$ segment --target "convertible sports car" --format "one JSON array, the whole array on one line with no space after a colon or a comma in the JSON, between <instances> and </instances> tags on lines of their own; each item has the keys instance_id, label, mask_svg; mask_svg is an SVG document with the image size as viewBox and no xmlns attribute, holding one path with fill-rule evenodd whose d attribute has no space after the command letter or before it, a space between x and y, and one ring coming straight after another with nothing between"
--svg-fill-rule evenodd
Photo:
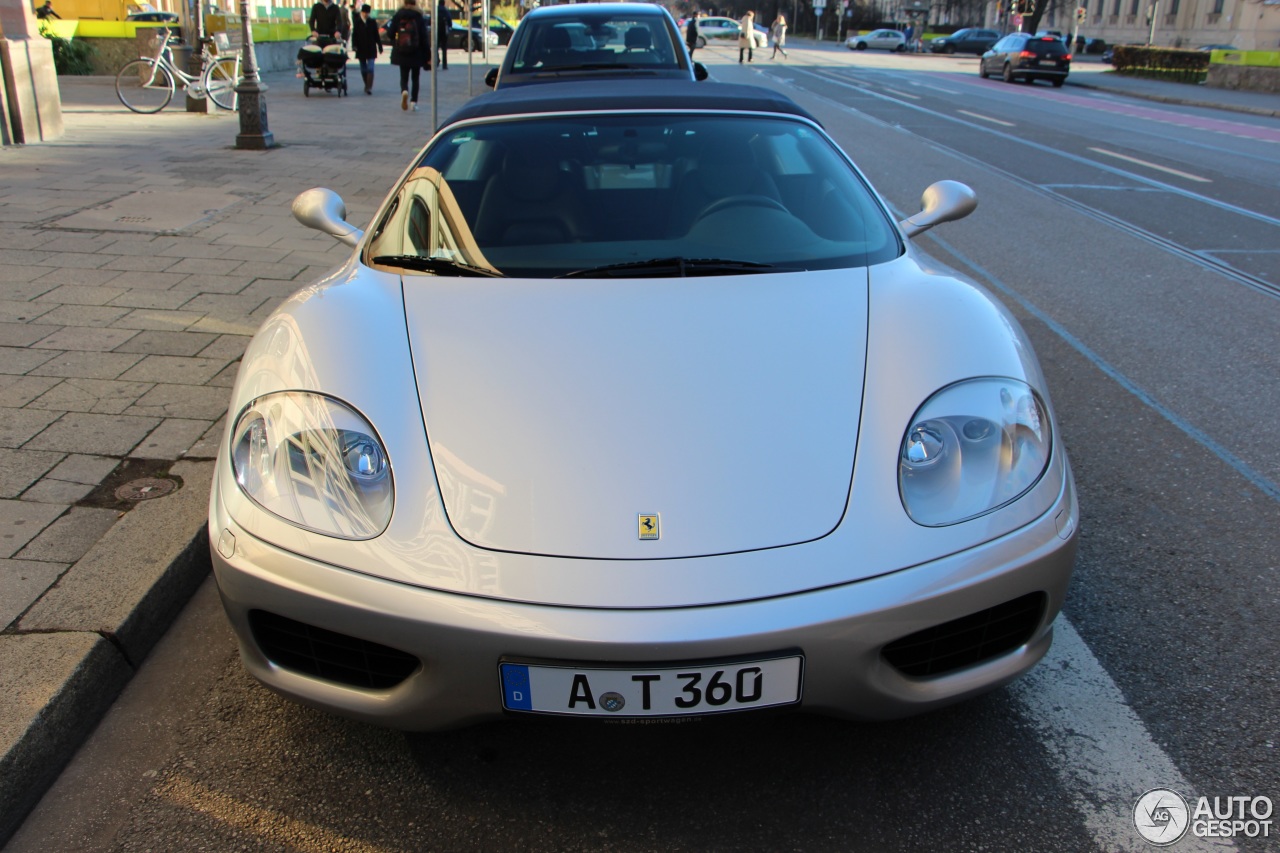
<instances>
[{"instance_id":1,"label":"convertible sports car","mask_svg":"<svg viewBox=\"0 0 1280 853\"><path fill-rule=\"evenodd\" d=\"M1072 570L1078 516L1074 488L1039 365L1018 323L985 290L926 259L910 238L974 209L973 192L948 180L927 188L918 214L896 223L858 169L802 107L766 88L663 80L623 87L601 80L498 90L452 115L410 164L366 232L347 222L343 202L328 189L307 190L293 204L297 219L354 247L347 263L288 300L259 330L241 363L211 498L209 530L217 583L249 672L286 697L385 726L430 730L531 713L606 718L687 717L785 707L850 718L891 718L938 707L1011 681L1045 654Z\"/></svg>"}]
</instances>

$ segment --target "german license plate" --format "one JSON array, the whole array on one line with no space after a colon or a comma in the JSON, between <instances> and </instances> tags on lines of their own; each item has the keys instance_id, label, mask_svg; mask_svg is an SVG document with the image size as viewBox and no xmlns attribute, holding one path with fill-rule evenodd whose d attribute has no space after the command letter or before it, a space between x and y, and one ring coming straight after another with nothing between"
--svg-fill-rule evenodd
<instances>
[{"instance_id":1,"label":"german license plate","mask_svg":"<svg viewBox=\"0 0 1280 853\"><path fill-rule=\"evenodd\" d=\"M788 656L727 664L622 669L504 663L500 665L504 705L507 710L564 715L639 717L666 717L719 713L799 703L801 694L802 656Z\"/></svg>"}]
</instances>

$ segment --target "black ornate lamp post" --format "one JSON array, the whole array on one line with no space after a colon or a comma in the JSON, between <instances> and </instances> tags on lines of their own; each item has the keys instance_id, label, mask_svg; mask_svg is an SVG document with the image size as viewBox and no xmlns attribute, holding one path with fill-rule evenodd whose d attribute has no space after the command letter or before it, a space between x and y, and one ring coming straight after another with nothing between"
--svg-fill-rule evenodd
<instances>
[{"instance_id":1,"label":"black ornate lamp post","mask_svg":"<svg viewBox=\"0 0 1280 853\"><path fill-rule=\"evenodd\" d=\"M243 77L237 86L240 132L236 138L236 149L264 150L274 147L274 138L268 127L267 106L265 96L268 87L260 81L253 42L249 10L249 0L240 0L242 37Z\"/></svg>"}]
</instances>

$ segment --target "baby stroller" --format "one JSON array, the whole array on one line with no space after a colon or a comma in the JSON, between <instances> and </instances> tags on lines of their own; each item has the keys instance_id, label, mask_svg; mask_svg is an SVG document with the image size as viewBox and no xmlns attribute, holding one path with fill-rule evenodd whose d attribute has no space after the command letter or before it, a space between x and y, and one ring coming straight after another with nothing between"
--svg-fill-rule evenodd
<instances>
[{"instance_id":1,"label":"baby stroller","mask_svg":"<svg viewBox=\"0 0 1280 853\"><path fill-rule=\"evenodd\" d=\"M322 35L308 38L307 43L299 50L298 59L304 81L303 86L304 96L308 96L312 88L322 89L327 92L336 90L340 96L347 95L346 67L348 56L346 45L339 39Z\"/></svg>"}]
</instances>

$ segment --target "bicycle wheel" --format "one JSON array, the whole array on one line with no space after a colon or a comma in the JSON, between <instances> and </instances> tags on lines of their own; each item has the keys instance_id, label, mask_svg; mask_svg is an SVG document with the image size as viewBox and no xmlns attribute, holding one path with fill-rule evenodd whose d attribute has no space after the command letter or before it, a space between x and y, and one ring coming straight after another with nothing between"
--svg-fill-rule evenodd
<instances>
[{"instance_id":1,"label":"bicycle wheel","mask_svg":"<svg viewBox=\"0 0 1280 853\"><path fill-rule=\"evenodd\" d=\"M237 109L238 93L234 90L240 81L238 58L224 57L218 59L207 68L204 79L205 91L217 106L225 110L233 111Z\"/></svg>"},{"instance_id":2,"label":"bicycle wheel","mask_svg":"<svg viewBox=\"0 0 1280 853\"><path fill-rule=\"evenodd\" d=\"M168 70L151 59L137 59L126 63L117 74L115 86L118 97L125 106L134 112L147 114L157 112L164 108L172 99L175 89L174 79Z\"/></svg>"}]
</instances>

